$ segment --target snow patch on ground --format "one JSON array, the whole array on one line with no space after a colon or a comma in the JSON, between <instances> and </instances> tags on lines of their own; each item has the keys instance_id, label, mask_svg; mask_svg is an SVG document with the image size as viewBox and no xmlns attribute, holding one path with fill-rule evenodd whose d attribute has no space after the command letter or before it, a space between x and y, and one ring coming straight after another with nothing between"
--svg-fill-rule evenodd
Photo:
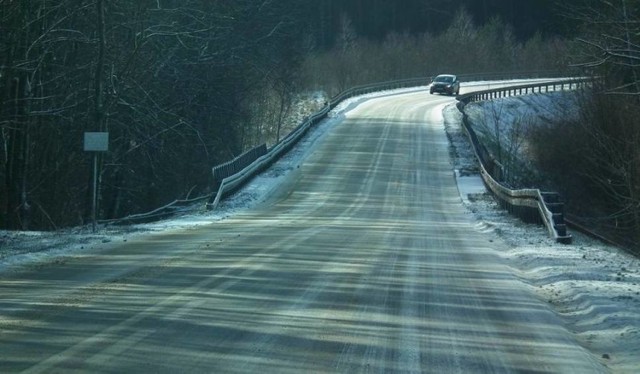
<instances>
[{"instance_id":1,"label":"snow patch on ground","mask_svg":"<svg viewBox=\"0 0 640 374\"><path fill-rule=\"evenodd\" d=\"M544 177L539 174L532 162L532 150L528 140L530 133L534 128L551 124L558 118L577 119L579 115L578 110L578 104L579 96L569 91L559 91L543 94L539 93L471 103L465 107L465 112L479 139L504 167L506 181L514 188L544 188L540 184L544 182Z\"/></svg>"},{"instance_id":2,"label":"snow patch on ground","mask_svg":"<svg viewBox=\"0 0 640 374\"><path fill-rule=\"evenodd\" d=\"M549 237L544 227L525 223L503 211L485 189L481 189L482 182L480 176L471 174L458 179L463 202L476 219L510 245L508 249L500 254L526 284L561 317L570 331L574 332L579 342L616 373L640 373L640 280L640 260L617 248L607 245L577 232L571 232L574 238L572 245L559 244ZM461 113L452 105L445 109L445 127L453 149L455 169L471 169L468 149L469 145L461 126ZM553 99L540 97L546 95L529 95L502 101L507 104L528 102L537 107ZM514 118L524 111L536 110L519 104L511 107L518 108L519 113L511 114Z\"/></svg>"},{"instance_id":3,"label":"snow patch on ground","mask_svg":"<svg viewBox=\"0 0 640 374\"><path fill-rule=\"evenodd\" d=\"M561 245L550 239L543 227L524 223L503 211L486 191L479 177L476 161L460 125L461 115L453 104L444 109L445 126L451 145L451 152L462 201L478 223L509 244L508 249L500 253L516 274L544 301L550 305L576 335L580 343L595 354L615 372L640 373L640 261L622 251L575 232L573 245ZM172 218L154 223L128 226L102 226L93 234L90 226L50 232L16 232L0 231L0 273L28 264L64 261L64 257L95 251L102 246L130 240L137 235L155 235L175 230L186 230L218 221L259 204L274 188L312 152L315 144L342 119L346 112L368 98L422 90L426 87L379 92L346 100L333 110L328 117L309 132L305 139L267 171L255 178L238 193L222 201L215 212L207 212L201 207L194 207L190 211ZM513 99L525 103L529 100L542 101L548 99L532 97L546 95L531 95Z\"/></svg>"}]
</instances>

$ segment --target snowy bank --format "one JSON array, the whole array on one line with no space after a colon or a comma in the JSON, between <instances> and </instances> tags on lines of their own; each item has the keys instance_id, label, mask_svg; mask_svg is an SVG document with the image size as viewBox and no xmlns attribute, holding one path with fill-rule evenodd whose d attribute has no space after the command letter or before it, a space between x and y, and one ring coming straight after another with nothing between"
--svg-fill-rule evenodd
<instances>
[{"instance_id":1,"label":"snowy bank","mask_svg":"<svg viewBox=\"0 0 640 374\"><path fill-rule=\"evenodd\" d=\"M465 177L459 178L459 187L465 205L474 216L480 226L498 236L509 245L509 249L500 254L526 284L562 318L569 330L575 333L579 342L601 359L603 363L617 373L640 373L640 276L640 260L617 248L602 243L579 233L572 232L574 239L571 245L559 244L549 237L544 227L525 223L506 214L486 191L480 191L481 179L479 175L471 175L467 172ZM468 144L461 127L461 113L452 105L445 109L445 126L451 143L455 170L474 170ZM541 110L541 104L553 102L554 98L543 95L530 95L501 101L512 109L519 108L515 113L510 113L502 118L516 118L524 113L547 115L554 107ZM478 112L477 116L485 116L483 112ZM546 120L542 117L536 120Z\"/></svg>"}]
</instances>

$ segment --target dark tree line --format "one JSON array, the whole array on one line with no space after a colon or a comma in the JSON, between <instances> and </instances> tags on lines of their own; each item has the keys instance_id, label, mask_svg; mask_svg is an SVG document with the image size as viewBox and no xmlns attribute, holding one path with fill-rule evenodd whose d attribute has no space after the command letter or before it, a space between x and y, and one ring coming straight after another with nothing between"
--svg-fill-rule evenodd
<instances>
[{"instance_id":1,"label":"dark tree line","mask_svg":"<svg viewBox=\"0 0 640 374\"><path fill-rule=\"evenodd\" d=\"M471 16L477 25L482 25L497 17L501 19L513 29L514 35L521 43L540 33L545 37L571 35L575 30L575 23L565 17L562 10L579 0L427 0L407 0L397 1L375 0L324 0L317 2L314 35L322 47L332 46L335 41L335 33L339 28L342 13L352 19L354 30L363 38L374 41L381 41L390 33L408 34L415 35L427 33L432 34L440 34L447 30L461 8L465 9Z\"/></svg>"},{"instance_id":2,"label":"dark tree line","mask_svg":"<svg viewBox=\"0 0 640 374\"><path fill-rule=\"evenodd\" d=\"M321 87L332 94L353 86L379 81L426 76L449 72L460 74L482 72L486 73L558 70L566 69L569 62L567 39L557 36L548 36L538 33L523 41L518 38L514 27L501 18L496 16L483 23L478 23L468 10L463 7L456 11L445 29L437 33L422 33L390 32L380 41L368 39L359 33L355 23L346 13L341 13L333 48L315 51L305 61L305 71L309 84Z\"/></svg>"},{"instance_id":3,"label":"dark tree line","mask_svg":"<svg viewBox=\"0 0 640 374\"><path fill-rule=\"evenodd\" d=\"M562 190L567 197L570 211L579 221L595 227L640 251L640 30L640 0L584 0L566 8L566 16L581 26L573 47L572 64L597 77L598 81L593 90L586 92L579 97L577 118L562 121L542 127L534 136L539 164Z\"/></svg>"},{"instance_id":4,"label":"dark tree line","mask_svg":"<svg viewBox=\"0 0 640 374\"><path fill-rule=\"evenodd\" d=\"M175 199L207 191L211 166L241 153L246 130L244 123L252 103L247 102L248 92L294 67L303 41L298 34L306 26L293 1L269 1L235 0L228 3L192 0L116 1L94 0L29 0L13 1L3 0L0 6L0 227L17 229L52 228L83 223L87 214L90 180L90 156L82 151L83 133L87 131L109 131L111 150L100 157L101 185L100 213L105 219L151 208Z\"/></svg>"}]
</instances>

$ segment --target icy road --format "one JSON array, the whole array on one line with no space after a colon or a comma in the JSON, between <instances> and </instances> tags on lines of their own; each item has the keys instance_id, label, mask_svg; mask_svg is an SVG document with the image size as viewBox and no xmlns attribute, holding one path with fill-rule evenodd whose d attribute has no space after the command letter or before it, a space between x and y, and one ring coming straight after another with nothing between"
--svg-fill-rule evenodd
<instances>
[{"instance_id":1,"label":"icy road","mask_svg":"<svg viewBox=\"0 0 640 374\"><path fill-rule=\"evenodd\" d=\"M260 206L222 221L193 229L131 240L39 267L28 267L3 276L0 282L0 372L54 373L93 372L319 373L394 372L461 373L481 372L578 373L607 372L594 356L580 346L549 307L518 279L497 252L506 245L487 233L465 210L456 187L441 112L454 99L420 92L369 99L348 111L342 120L314 144L314 150Z\"/></svg>"}]
</instances>

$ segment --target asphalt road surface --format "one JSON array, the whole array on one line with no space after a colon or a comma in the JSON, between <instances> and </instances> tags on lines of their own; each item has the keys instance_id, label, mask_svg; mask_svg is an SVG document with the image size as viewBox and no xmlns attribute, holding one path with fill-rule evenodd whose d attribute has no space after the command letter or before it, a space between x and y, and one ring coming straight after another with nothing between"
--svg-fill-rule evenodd
<instances>
[{"instance_id":1,"label":"asphalt road surface","mask_svg":"<svg viewBox=\"0 0 640 374\"><path fill-rule=\"evenodd\" d=\"M454 99L419 92L373 99L361 103L316 143L314 150L262 206L247 212L201 228L157 235L1 276L0 281L0 372L53 373L199 373L376 373L407 372L446 373L586 373L607 371L592 354L581 348L548 306L514 275L495 250L505 245L464 210L456 185L441 115L443 105Z\"/></svg>"}]
</instances>

